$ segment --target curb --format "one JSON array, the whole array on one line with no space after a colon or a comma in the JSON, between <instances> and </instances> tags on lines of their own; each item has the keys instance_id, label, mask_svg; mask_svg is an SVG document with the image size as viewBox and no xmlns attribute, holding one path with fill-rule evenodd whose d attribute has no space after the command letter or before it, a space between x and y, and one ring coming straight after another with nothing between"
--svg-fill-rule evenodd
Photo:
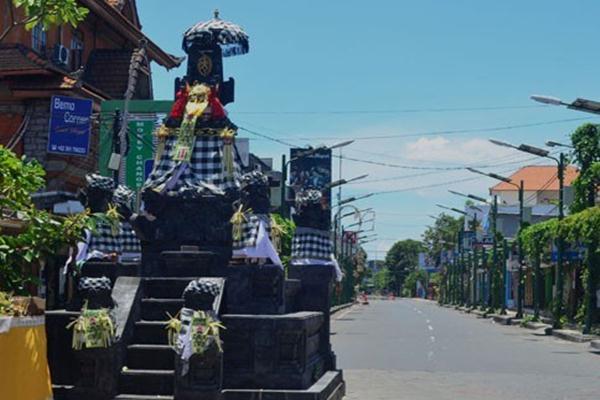
<instances>
[{"instance_id":1,"label":"curb","mask_svg":"<svg viewBox=\"0 0 600 400\"><path fill-rule=\"evenodd\" d=\"M492 314L488 315L496 322L503 325L512 325L512 320L513 322L514 317L510 315Z\"/></svg>"},{"instance_id":2,"label":"curb","mask_svg":"<svg viewBox=\"0 0 600 400\"><path fill-rule=\"evenodd\" d=\"M590 343L590 346L595 350L596 350L600 351L600 339L596 340L592 340Z\"/></svg>"},{"instance_id":3,"label":"curb","mask_svg":"<svg viewBox=\"0 0 600 400\"><path fill-rule=\"evenodd\" d=\"M354 302L351 302L347 303L335 306L330 308L330 315L333 315L338 312L350 307L355 304Z\"/></svg>"},{"instance_id":4,"label":"curb","mask_svg":"<svg viewBox=\"0 0 600 400\"><path fill-rule=\"evenodd\" d=\"M590 342L599 338L595 335L591 335L583 334L579 331L564 329L558 329L552 331L552 335L561 339L573 342L580 343Z\"/></svg>"},{"instance_id":5,"label":"curb","mask_svg":"<svg viewBox=\"0 0 600 400\"><path fill-rule=\"evenodd\" d=\"M485 312L487 311L483 311L478 309L474 309L470 312L473 314L479 317L480 318L488 318L490 315Z\"/></svg>"},{"instance_id":6,"label":"curb","mask_svg":"<svg viewBox=\"0 0 600 400\"><path fill-rule=\"evenodd\" d=\"M537 322L530 321L525 323L523 327L527 329L534 330L534 334L539 336L543 336L552 335L553 330L551 325L538 322Z\"/></svg>"}]
</instances>

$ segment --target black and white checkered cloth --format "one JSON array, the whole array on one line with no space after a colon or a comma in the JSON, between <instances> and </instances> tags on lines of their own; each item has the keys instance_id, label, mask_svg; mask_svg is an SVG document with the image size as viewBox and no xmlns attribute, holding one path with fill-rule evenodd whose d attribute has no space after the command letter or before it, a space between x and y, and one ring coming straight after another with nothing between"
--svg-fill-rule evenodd
<instances>
[{"instance_id":1,"label":"black and white checkered cloth","mask_svg":"<svg viewBox=\"0 0 600 400\"><path fill-rule=\"evenodd\" d=\"M118 239L121 246L121 253L141 253L141 244L129 222L122 222L120 231Z\"/></svg>"},{"instance_id":2,"label":"black and white checkered cloth","mask_svg":"<svg viewBox=\"0 0 600 400\"><path fill-rule=\"evenodd\" d=\"M109 191L113 192L114 188L114 181L112 178L93 173L90 173L85 176L86 184L87 188L95 188L100 190Z\"/></svg>"},{"instance_id":3,"label":"black and white checkered cloth","mask_svg":"<svg viewBox=\"0 0 600 400\"><path fill-rule=\"evenodd\" d=\"M239 187L239 178L241 174L240 159L237 149L234 144L234 164L233 177L228 177L224 171L223 158L223 140L216 136L201 136L195 137L194 147L189 164L181 174L177 176L181 162L174 160L174 154L177 141L177 136L167 137L161 158L156 165L145 183L144 187L155 188L168 183L173 177L176 181L168 193L187 191L191 189L205 189L207 185L213 186L222 191L227 189Z\"/></svg>"},{"instance_id":4,"label":"black and white checkered cloth","mask_svg":"<svg viewBox=\"0 0 600 400\"><path fill-rule=\"evenodd\" d=\"M330 259L333 250L332 242L329 231L325 231L308 228L298 227L296 230L292 239L292 245L291 254L292 258L305 258Z\"/></svg>"},{"instance_id":5,"label":"black and white checkered cloth","mask_svg":"<svg viewBox=\"0 0 600 400\"><path fill-rule=\"evenodd\" d=\"M112 230L110 225L104 222L98 222L95 231L93 231L88 246L88 252L97 251L103 253L121 253L121 245L119 239L119 233L113 234Z\"/></svg>"},{"instance_id":6,"label":"black and white checkered cloth","mask_svg":"<svg viewBox=\"0 0 600 400\"><path fill-rule=\"evenodd\" d=\"M270 216L267 214L245 214L246 221L242 222L242 233L241 238L233 240L233 250L239 250L256 246L258 237L260 223L262 220L265 224L265 227L270 238L271 231Z\"/></svg>"},{"instance_id":7,"label":"black and white checkered cloth","mask_svg":"<svg viewBox=\"0 0 600 400\"><path fill-rule=\"evenodd\" d=\"M88 247L88 253L95 251L106 254L113 253L121 254L124 253L141 253L141 244L130 224L127 222L120 224L119 231L116 235L114 235L110 226L103 222L99 222L94 232L92 233Z\"/></svg>"}]
</instances>

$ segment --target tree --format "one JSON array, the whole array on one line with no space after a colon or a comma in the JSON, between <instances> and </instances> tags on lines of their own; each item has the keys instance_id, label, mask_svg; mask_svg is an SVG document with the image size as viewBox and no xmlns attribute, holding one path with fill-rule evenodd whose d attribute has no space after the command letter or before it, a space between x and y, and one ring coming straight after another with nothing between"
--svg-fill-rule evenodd
<instances>
[{"instance_id":1,"label":"tree","mask_svg":"<svg viewBox=\"0 0 600 400\"><path fill-rule=\"evenodd\" d=\"M390 272L390 287L398 296L407 275L418 267L418 261L419 253L424 251L424 245L419 241L407 239L395 243L386 254L385 263Z\"/></svg>"},{"instance_id":2,"label":"tree","mask_svg":"<svg viewBox=\"0 0 600 400\"><path fill-rule=\"evenodd\" d=\"M588 123L579 127L572 133L571 138L572 143L574 160L580 167L580 174L573 183L575 191L574 200L570 208L573 213L595 205L595 200L600 180L600 129L598 125Z\"/></svg>"},{"instance_id":3,"label":"tree","mask_svg":"<svg viewBox=\"0 0 600 400\"><path fill-rule=\"evenodd\" d=\"M373 275L373 284L375 288L378 292L382 292L388 290L390 285L391 279L391 275L390 270L386 268L382 268L377 272Z\"/></svg>"},{"instance_id":4,"label":"tree","mask_svg":"<svg viewBox=\"0 0 600 400\"><path fill-rule=\"evenodd\" d=\"M587 123L577 128L571 136L574 160L580 167L580 174L573 183L574 189L574 200L570 208L573 213L580 213L584 214L584 210L594 207L600 181L600 129L598 125ZM577 314L576 319L584 324L583 333L590 333L592 324L596 318L596 289L600 282L600 275L597 270L599 261L598 252L600 245L596 236L588 232L584 243L587 249L584 263L585 267L583 274L584 297ZM589 230L595 231L599 226L589 223Z\"/></svg>"},{"instance_id":5,"label":"tree","mask_svg":"<svg viewBox=\"0 0 600 400\"><path fill-rule=\"evenodd\" d=\"M118 212L113 208L105 214L92 214L88 211L66 217L54 215L46 211L37 209L32 201L31 194L42 188L45 184L44 176L45 172L40 164L34 160L29 161L24 158L19 158L12 152L0 145L0 207L0 290L22 294L27 293L28 286L37 284L37 278L33 266L56 254L66 246L73 246L86 237L84 229L93 230L99 220L112 224L118 223ZM10 223L19 225L19 229L12 233L2 231L2 226L10 226Z\"/></svg>"},{"instance_id":6,"label":"tree","mask_svg":"<svg viewBox=\"0 0 600 400\"><path fill-rule=\"evenodd\" d=\"M464 224L464 217L455 218L442 212L436 220L434 226L428 227L422 236L423 240L428 246L427 250L429 257L435 261L436 268L439 268L441 263L441 253L444 251L452 250L455 246L458 233Z\"/></svg>"},{"instance_id":7,"label":"tree","mask_svg":"<svg viewBox=\"0 0 600 400\"><path fill-rule=\"evenodd\" d=\"M403 284L402 294L407 297L415 297L417 294L417 282L421 282L421 283L425 289L427 284L428 278L427 272L421 269L415 269L409 273L405 280Z\"/></svg>"},{"instance_id":8,"label":"tree","mask_svg":"<svg viewBox=\"0 0 600 400\"><path fill-rule=\"evenodd\" d=\"M87 8L79 6L77 0L3 0L5 4L4 10L7 12L9 19L9 24L0 35L0 43L4 40L12 30L18 26L24 26L28 30L32 29L36 24L41 24L44 30L48 30L52 26L56 26L69 24L75 27L86 18L89 12ZM21 10L24 18L19 18L17 10Z\"/></svg>"}]
</instances>

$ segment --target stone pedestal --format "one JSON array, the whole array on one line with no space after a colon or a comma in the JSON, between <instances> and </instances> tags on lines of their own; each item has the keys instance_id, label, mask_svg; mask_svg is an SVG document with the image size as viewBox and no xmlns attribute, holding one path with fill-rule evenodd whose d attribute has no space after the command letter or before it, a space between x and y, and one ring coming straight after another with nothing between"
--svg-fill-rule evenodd
<instances>
[{"instance_id":1,"label":"stone pedestal","mask_svg":"<svg viewBox=\"0 0 600 400\"><path fill-rule=\"evenodd\" d=\"M226 301L226 313L231 314L282 314L285 310L285 303L284 288L285 280L283 270L277 265L266 264L264 265L230 265L227 270Z\"/></svg>"},{"instance_id":2,"label":"stone pedestal","mask_svg":"<svg viewBox=\"0 0 600 400\"><path fill-rule=\"evenodd\" d=\"M189 361L189 368L184 376L184 364L178 354L175 357L175 389L174 394L176 400L216 400L221 399L222 382L223 372L223 355L218 350L215 344L203 354L192 356Z\"/></svg>"},{"instance_id":3,"label":"stone pedestal","mask_svg":"<svg viewBox=\"0 0 600 400\"><path fill-rule=\"evenodd\" d=\"M232 197L224 195L212 195L204 194L189 198L184 196L175 197L157 193L151 190L146 190L143 195L146 207L147 214L134 214L131 219L131 223L142 243L143 275L148 276L166 276L160 274L160 268L156 268L157 258L164 252L181 251L182 246L192 246L203 252L210 252L214 254L217 265L226 265L232 256L232 229L229 221L233 213Z\"/></svg>"},{"instance_id":4,"label":"stone pedestal","mask_svg":"<svg viewBox=\"0 0 600 400\"><path fill-rule=\"evenodd\" d=\"M108 348L90 349L85 349L74 352L75 364L70 367L76 371L75 385L73 389L69 394L69 399L106 400L111 399L117 394L118 388L118 370L115 369L115 365L119 365L119 351L114 345Z\"/></svg>"},{"instance_id":5,"label":"stone pedestal","mask_svg":"<svg viewBox=\"0 0 600 400\"><path fill-rule=\"evenodd\" d=\"M331 298L333 290L333 283L335 274L332 266L316 265L296 265L290 264L288 272L289 279L298 279L301 283L301 287L296 296L296 302L295 306L298 311L318 311L323 313L324 317L324 327L322 331L321 346L324 353L328 354L328 358L326 366L327 370L334 370L336 367L335 355L331 349L330 338L330 312Z\"/></svg>"},{"instance_id":6,"label":"stone pedestal","mask_svg":"<svg viewBox=\"0 0 600 400\"><path fill-rule=\"evenodd\" d=\"M224 387L228 389L284 389L303 390L308 388L322 376L325 371L326 354L322 352L321 342L323 323L323 314L316 312L301 312L292 314L276 315L241 315L227 314L222 316L222 320L227 329L223 332L224 362Z\"/></svg>"}]
</instances>

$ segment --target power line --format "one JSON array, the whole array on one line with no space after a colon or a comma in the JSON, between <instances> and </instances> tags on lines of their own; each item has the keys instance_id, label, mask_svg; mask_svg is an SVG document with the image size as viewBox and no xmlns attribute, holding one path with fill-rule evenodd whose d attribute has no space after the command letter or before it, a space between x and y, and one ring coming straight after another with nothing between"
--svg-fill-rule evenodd
<instances>
[{"instance_id":1,"label":"power line","mask_svg":"<svg viewBox=\"0 0 600 400\"><path fill-rule=\"evenodd\" d=\"M366 136L323 136L299 137L287 136L282 139L299 140L374 140L387 139L402 138L426 136L445 135L449 135L467 133L493 132L536 127L562 123L589 120L598 117L581 117L577 118L572 118L537 122L522 124L514 124L494 127L472 128L445 130L418 132L406 134L372 135Z\"/></svg>"},{"instance_id":2,"label":"power line","mask_svg":"<svg viewBox=\"0 0 600 400\"><path fill-rule=\"evenodd\" d=\"M232 114L261 115L354 115L377 114L391 114L414 113L439 113L456 112L479 111L516 110L514 109L527 109L546 108L549 106L541 105L516 105L512 106L500 106L466 107L427 108L390 109L370 110L299 110L293 111L277 110L255 111L233 111Z\"/></svg>"}]
</instances>

